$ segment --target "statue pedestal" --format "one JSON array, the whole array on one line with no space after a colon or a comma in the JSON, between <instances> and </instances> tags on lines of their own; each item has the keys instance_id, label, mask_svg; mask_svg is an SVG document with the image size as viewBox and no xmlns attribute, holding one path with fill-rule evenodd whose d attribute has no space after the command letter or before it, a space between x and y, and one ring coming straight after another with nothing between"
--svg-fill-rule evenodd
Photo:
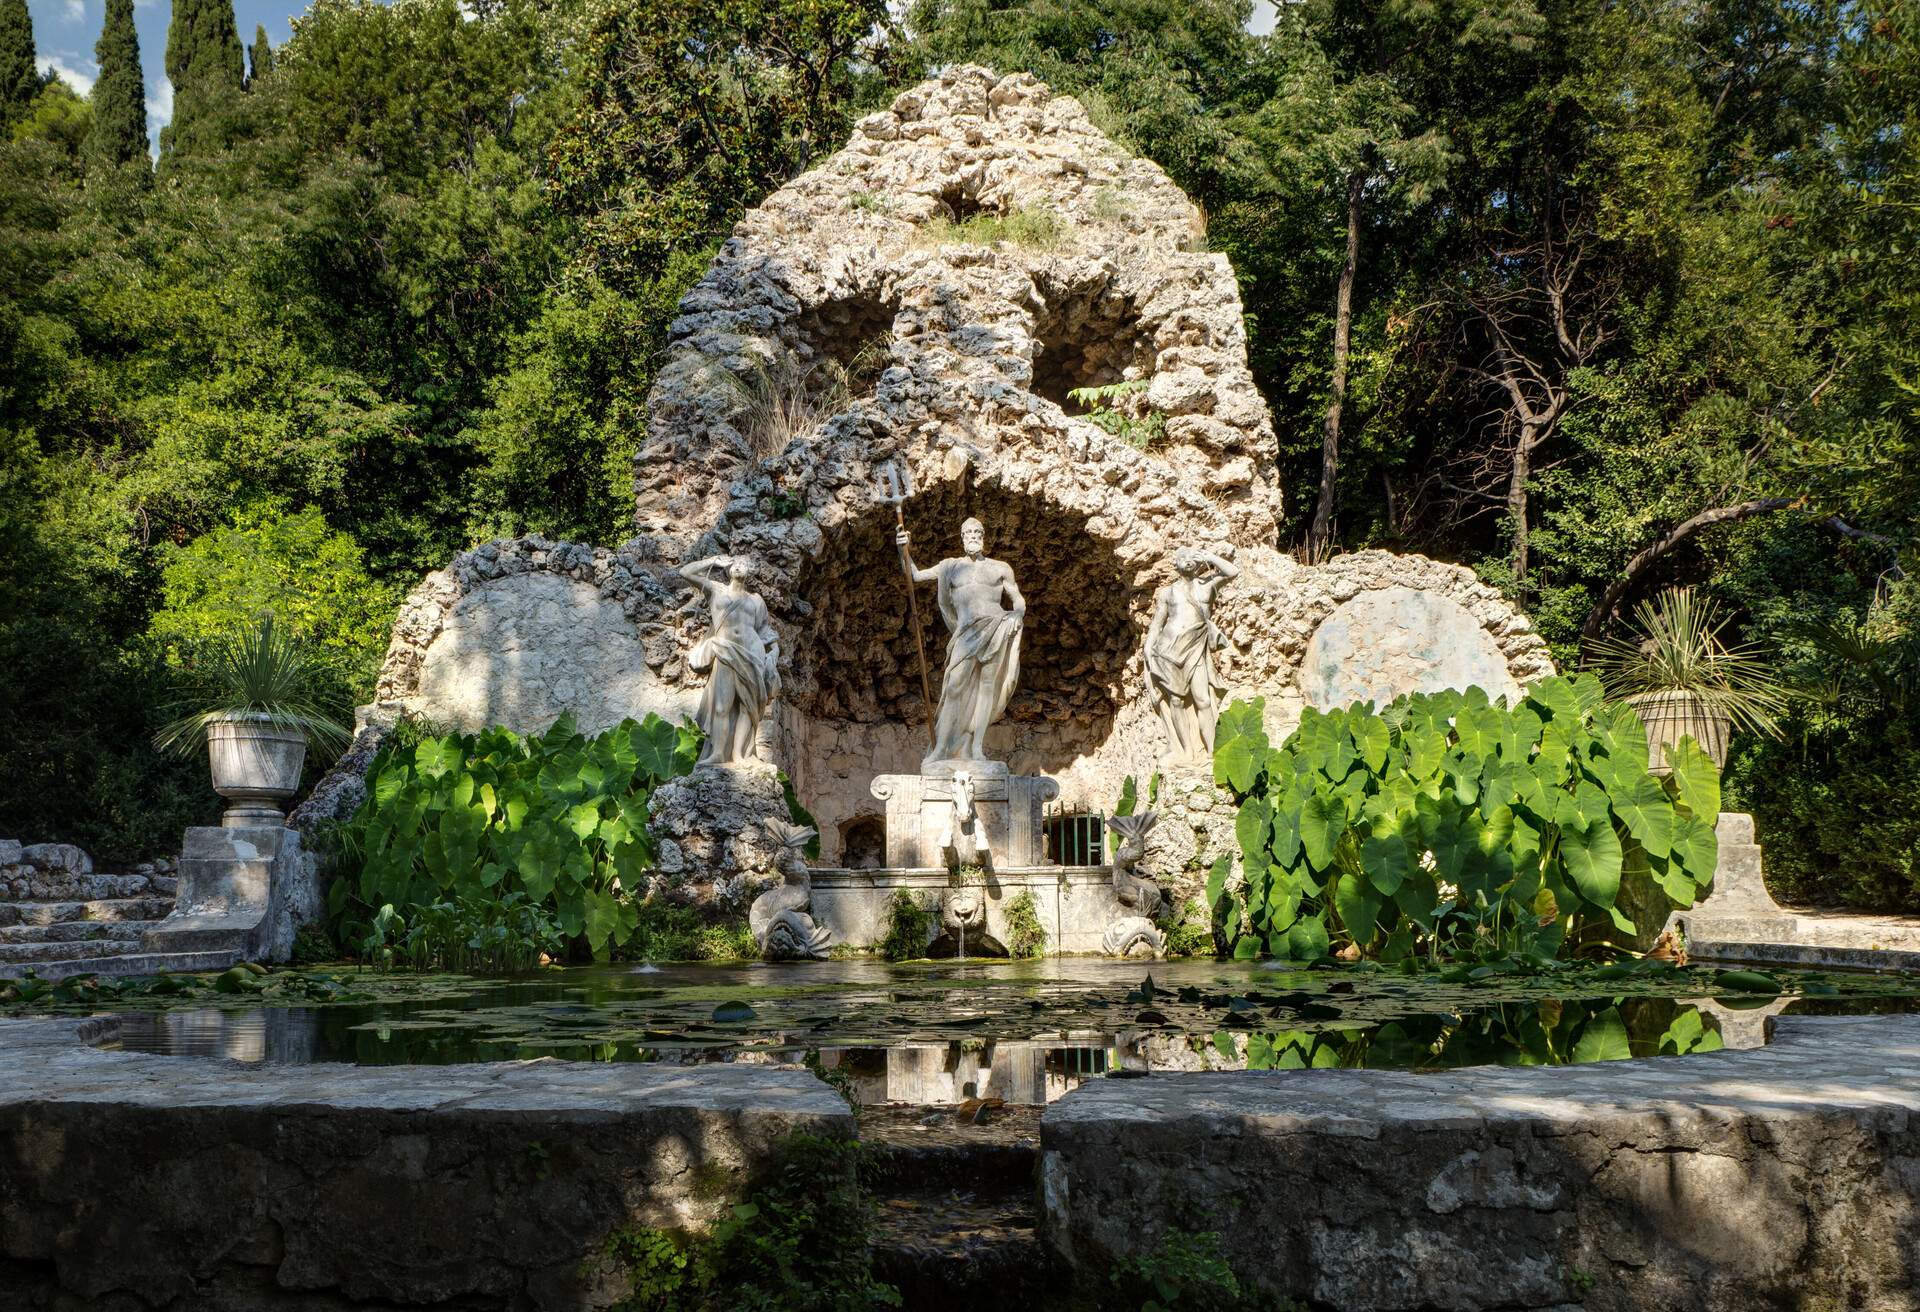
<instances>
[{"instance_id":1,"label":"statue pedestal","mask_svg":"<svg viewBox=\"0 0 1920 1312\"><path fill-rule=\"evenodd\" d=\"M1043 819L1044 803L1058 795L1058 783L1042 776L1012 775L1005 764L996 762L940 762L918 775L879 775L871 785L872 795L886 804L886 867L898 870L937 868L947 865L942 837L959 835L955 806L955 774L964 770L971 778L975 823L984 827L992 864L1002 867L1032 867L1046 864Z\"/></svg>"}]
</instances>

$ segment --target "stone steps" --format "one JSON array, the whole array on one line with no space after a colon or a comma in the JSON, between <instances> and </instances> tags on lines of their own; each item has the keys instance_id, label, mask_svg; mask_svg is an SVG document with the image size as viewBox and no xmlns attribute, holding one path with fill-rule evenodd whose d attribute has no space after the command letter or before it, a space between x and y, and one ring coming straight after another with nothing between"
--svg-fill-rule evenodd
<instances>
[{"instance_id":1,"label":"stone steps","mask_svg":"<svg viewBox=\"0 0 1920 1312\"><path fill-rule=\"evenodd\" d=\"M138 941L151 926L152 921L103 921L69 920L50 924L24 924L0 928L0 945L45 944L63 944L109 940Z\"/></svg>"},{"instance_id":2,"label":"stone steps","mask_svg":"<svg viewBox=\"0 0 1920 1312\"><path fill-rule=\"evenodd\" d=\"M46 942L0 943L0 966L11 965L36 966L41 963L61 962L83 958L105 958L132 955L140 951L141 945L137 940L97 940L74 942Z\"/></svg>"},{"instance_id":3,"label":"stone steps","mask_svg":"<svg viewBox=\"0 0 1920 1312\"><path fill-rule=\"evenodd\" d=\"M16 902L57 902L126 899L158 895L172 898L178 886L175 877L162 875L81 873L76 872L27 870L9 882L12 890L10 900Z\"/></svg>"},{"instance_id":4,"label":"stone steps","mask_svg":"<svg viewBox=\"0 0 1920 1312\"><path fill-rule=\"evenodd\" d=\"M131 898L72 901L0 902L0 928L12 926L45 926L73 922L126 922L159 920L173 907L173 897L155 895Z\"/></svg>"},{"instance_id":5,"label":"stone steps","mask_svg":"<svg viewBox=\"0 0 1920 1312\"><path fill-rule=\"evenodd\" d=\"M238 963L239 955L230 950L198 952L147 953L137 944L125 944L132 951L108 955L99 954L54 960L10 962L0 957L0 979L17 978L30 971L43 980L55 981L81 975L149 976L163 973L178 974L224 970Z\"/></svg>"},{"instance_id":6,"label":"stone steps","mask_svg":"<svg viewBox=\"0 0 1920 1312\"><path fill-rule=\"evenodd\" d=\"M862 1172L877 1205L870 1243L876 1277L900 1289L905 1307L932 1312L970 1312L1008 1300L1016 1307L1041 1305L1051 1288L1052 1271L1038 1235L1035 1189L1040 1108L1014 1107L996 1113L982 1125L969 1124L955 1109L889 1106L862 1109L861 1139L870 1151Z\"/></svg>"},{"instance_id":7,"label":"stone steps","mask_svg":"<svg viewBox=\"0 0 1920 1312\"><path fill-rule=\"evenodd\" d=\"M144 937L173 912L179 880L170 861L138 865L129 873L97 872L85 851L68 844L30 844L0 838L0 980L31 972L48 980L89 973L125 975L177 970L213 969L232 964L232 960L197 952L156 954L147 949Z\"/></svg>"}]
</instances>

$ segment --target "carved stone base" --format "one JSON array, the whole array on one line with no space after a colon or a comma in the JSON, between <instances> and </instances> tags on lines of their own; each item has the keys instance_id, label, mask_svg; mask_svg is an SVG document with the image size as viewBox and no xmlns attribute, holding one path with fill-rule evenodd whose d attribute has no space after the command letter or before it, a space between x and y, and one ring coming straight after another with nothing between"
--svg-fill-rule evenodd
<instances>
[{"instance_id":1,"label":"carved stone base","mask_svg":"<svg viewBox=\"0 0 1920 1312\"><path fill-rule=\"evenodd\" d=\"M922 775L879 775L871 785L872 795L886 804L887 868L905 871L947 865L951 848L969 865L968 852L977 856L980 848L955 808L955 772L965 770L971 777L975 825L984 828L988 864L1006 868L1039 866L1044 863L1043 804L1059 795L1058 783L1043 776L1012 775L1005 764L996 762L941 762Z\"/></svg>"}]
</instances>

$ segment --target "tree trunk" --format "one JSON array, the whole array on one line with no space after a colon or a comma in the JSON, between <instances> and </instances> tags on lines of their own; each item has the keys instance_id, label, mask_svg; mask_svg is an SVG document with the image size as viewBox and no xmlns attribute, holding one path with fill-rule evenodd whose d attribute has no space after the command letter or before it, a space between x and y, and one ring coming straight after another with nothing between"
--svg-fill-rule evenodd
<instances>
[{"instance_id":1,"label":"tree trunk","mask_svg":"<svg viewBox=\"0 0 1920 1312\"><path fill-rule=\"evenodd\" d=\"M1306 556L1310 562L1325 558L1331 539L1342 415L1347 384L1352 318L1352 294L1357 268L1362 200L1368 173L1357 169L1348 177L1346 251L1336 293L1333 365L1329 404L1326 412L1323 439L1321 481L1315 513L1308 532Z\"/></svg>"},{"instance_id":2,"label":"tree trunk","mask_svg":"<svg viewBox=\"0 0 1920 1312\"><path fill-rule=\"evenodd\" d=\"M1532 424L1523 424L1511 468L1507 498L1508 511L1513 528L1513 539L1511 555L1515 600L1525 602L1529 564L1528 481L1530 476L1531 452L1541 439Z\"/></svg>"}]
</instances>

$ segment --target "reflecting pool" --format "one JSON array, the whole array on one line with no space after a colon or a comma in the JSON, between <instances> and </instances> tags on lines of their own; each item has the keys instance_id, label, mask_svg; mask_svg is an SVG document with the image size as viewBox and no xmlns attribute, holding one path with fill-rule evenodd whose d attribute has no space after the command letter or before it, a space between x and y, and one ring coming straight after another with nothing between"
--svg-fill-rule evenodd
<instances>
[{"instance_id":1,"label":"reflecting pool","mask_svg":"<svg viewBox=\"0 0 1920 1312\"><path fill-rule=\"evenodd\" d=\"M985 1096L1028 1105L1048 1102L1090 1078L1146 1071L1332 1066L1433 1070L1484 1064L1552 1064L1681 1054L1764 1043L1766 1018L1784 1013L1920 1010L1920 977L1772 972L1779 995L1732 992L1710 968L1600 979L1593 971L1458 980L1364 969L1321 970L1210 961L1132 963L1056 958L1037 961L598 966L507 979L314 972L300 977L305 1003L285 1005L222 997L217 1004L125 1011L111 1049L256 1061L437 1064L549 1057L591 1061L804 1062L817 1067L860 1102L952 1103Z\"/></svg>"}]
</instances>

